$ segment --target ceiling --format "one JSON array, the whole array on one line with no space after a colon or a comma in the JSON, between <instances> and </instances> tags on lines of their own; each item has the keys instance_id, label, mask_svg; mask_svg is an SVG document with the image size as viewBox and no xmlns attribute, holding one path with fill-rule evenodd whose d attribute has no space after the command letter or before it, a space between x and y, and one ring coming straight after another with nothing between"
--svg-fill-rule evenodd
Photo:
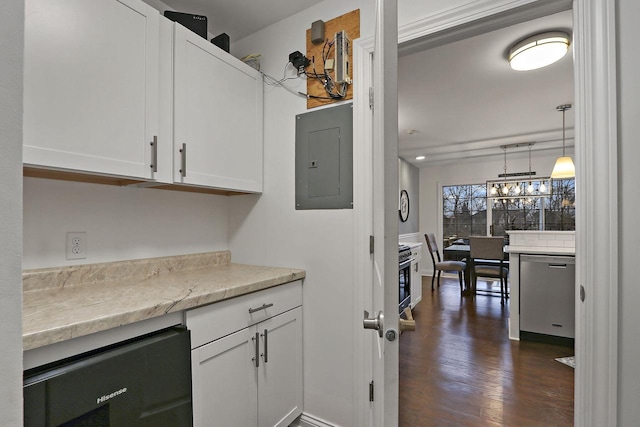
<instances>
[{"instance_id":1,"label":"ceiling","mask_svg":"<svg viewBox=\"0 0 640 427\"><path fill-rule=\"evenodd\" d=\"M203 15L207 16L208 26L208 31L215 36L222 33L228 34L232 43L314 5L321 2L321 0L221 0L161 0L168 6L178 11Z\"/></svg>"},{"instance_id":2,"label":"ceiling","mask_svg":"<svg viewBox=\"0 0 640 427\"><path fill-rule=\"evenodd\" d=\"M506 58L511 45L532 34L549 30L563 30L571 34L573 12L569 10L400 57L398 63L399 129L399 152L401 157L418 166L436 162L443 162L502 153L501 145L535 142L532 151L562 147L562 113L555 110L559 104L573 104L573 63L571 51L559 62L538 70L522 72L512 71ZM568 145L573 145L573 109L566 112ZM416 155L423 155L427 158L422 161L415 160ZM528 151L526 145L516 150Z\"/></svg>"},{"instance_id":3,"label":"ceiling","mask_svg":"<svg viewBox=\"0 0 640 427\"><path fill-rule=\"evenodd\" d=\"M445 44L441 41L426 49L429 43L416 43L417 48L403 46L398 63L399 129L399 155L417 166L433 163L457 162L461 159L501 154L503 145L534 142L533 151L562 147L562 118L555 106L573 102L573 63L571 50L562 60L545 68L527 72L512 71L506 59L509 47L521 39L541 31L562 30L572 33L572 10L566 11L487 32L477 31L475 36ZM175 10L207 15L209 32L214 35L224 32L229 35L232 43L315 4L322 0L162 0L166 5ZM573 145L573 109L566 112L567 126L567 146ZM420 161L414 160L417 155L424 155L427 159ZM527 151L526 147L513 149Z\"/></svg>"}]
</instances>

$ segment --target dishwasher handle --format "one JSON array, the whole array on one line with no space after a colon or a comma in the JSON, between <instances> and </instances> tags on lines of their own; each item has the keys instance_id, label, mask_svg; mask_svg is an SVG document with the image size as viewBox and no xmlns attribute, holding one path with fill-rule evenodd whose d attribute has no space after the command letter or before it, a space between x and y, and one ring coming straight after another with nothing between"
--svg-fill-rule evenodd
<instances>
[{"instance_id":1,"label":"dishwasher handle","mask_svg":"<svg viewBox=\"0 0 640 427\"><path fill-rule=\"evenodd\" d=\"M565 268L569 265L575 265L575 256L548 255L526 255L522 254L524 255L520 255L520 262L526 262L546 264L551 268Z\"/></svg>"}]
</instances>

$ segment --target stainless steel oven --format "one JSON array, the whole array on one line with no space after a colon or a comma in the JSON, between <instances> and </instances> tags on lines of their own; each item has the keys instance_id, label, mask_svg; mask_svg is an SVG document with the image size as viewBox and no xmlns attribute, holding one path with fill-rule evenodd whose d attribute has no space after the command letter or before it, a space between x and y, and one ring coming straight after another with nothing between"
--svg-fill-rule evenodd
<instances>
[{"instance_id":1,"label":"stainless steel oven","mask_svg":"<svg viewBox=\"0 0 640 427\"><path fill-rule=\"evenodd\" d=\"M404 245L399 245L399 313L402 313L406 307L410 307L411 301L411 247Z\"/></svg>"}]
</instances>

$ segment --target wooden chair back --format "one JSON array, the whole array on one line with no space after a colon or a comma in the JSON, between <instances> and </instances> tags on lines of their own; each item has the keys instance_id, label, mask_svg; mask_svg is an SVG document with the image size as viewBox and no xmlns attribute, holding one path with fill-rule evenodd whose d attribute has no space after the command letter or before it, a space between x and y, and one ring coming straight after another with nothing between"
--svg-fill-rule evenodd
<instances>
[{"instance_id":1,"label":"wooden chair back","mask_svg":"<svg viewBox=\"0 0 640 427\"><path fill-rule=\"evenodd\" d=\"M425 236L425 240L426 238L428 248L434 264L434 267L437 262L441 262L441 258L440 256L438 247L435 236L433 233L426 233ZM435 252L435 257L434 255Z\"/></svg>"},{"instance_id":2,"label":"wooden chair back","mask_svg":"<svg viewBox=\"0 0 640 427\"><path fill-rule=\"evenodd\" d=\"M470 238L470 257L473 259L481 259L502 261L504 257L503 247L504 243L504 237L485 237L475 236Z\"/></svg>"}]
</instances>

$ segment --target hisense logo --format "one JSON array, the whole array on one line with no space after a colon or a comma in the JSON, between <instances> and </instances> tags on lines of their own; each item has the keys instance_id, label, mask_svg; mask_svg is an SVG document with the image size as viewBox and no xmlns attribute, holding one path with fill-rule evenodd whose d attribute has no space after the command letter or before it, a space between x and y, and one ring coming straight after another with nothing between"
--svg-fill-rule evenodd
<instances>
[{"instance_id":1,"label":"hisense logo","mask_svg":"<svg viewBox=\"0 0 640 427\"><path fill-rule=\"evenodd\" d=\"M198 20L204 20L202 21L206 20L206 17L205 16L193 15L193 19Z\"/></svg>"},{"instance_id":2,"label":"hisense logo","mask_svg":"<svg viewBox=\"0 0 640 427\"><path fill-rule=\"evenodd\" d=\"M96 403L99 404L103 403L119 395L127 392L127 388L125 387L120 389L109 394L104 395L98 398Z\"/></svg>"}]
</instances>

